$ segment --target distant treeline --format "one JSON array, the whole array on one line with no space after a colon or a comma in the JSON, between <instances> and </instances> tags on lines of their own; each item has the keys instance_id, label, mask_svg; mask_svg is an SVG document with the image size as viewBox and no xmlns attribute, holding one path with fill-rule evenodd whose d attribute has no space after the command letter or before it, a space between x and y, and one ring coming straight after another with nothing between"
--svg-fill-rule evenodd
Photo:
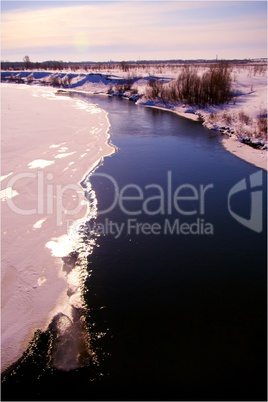
<instances>
[{"instance_id":1,"label":"distant treeline","mask_svg":"<svg viewBox=\"0 0 268 402\"><path fill-rule=\"evenodd\" d=\"M73 71L82 70L89 71L112 70L119 69L123 71L128 71L132 69L142 68L144 69L150 66L155 65L163 68L172 65L191 65L195 64L202 65L202 64L206 65L215 63L215 60L205 60L201 59L197 60L167 60L163 61L155 60L123 61L95 62L73 62L55 61L33 62L30 60L29 56L25 56L23 60L18 62L1 61L1 70L8 70L16 71L27 70L61 71L67 69ZM246 59L244 60L229 60L228 63L241 64L245 64L255 62L254 60ZM266 62L266 59L261 59L257 62Z\"/></svg>"}]
</instances>

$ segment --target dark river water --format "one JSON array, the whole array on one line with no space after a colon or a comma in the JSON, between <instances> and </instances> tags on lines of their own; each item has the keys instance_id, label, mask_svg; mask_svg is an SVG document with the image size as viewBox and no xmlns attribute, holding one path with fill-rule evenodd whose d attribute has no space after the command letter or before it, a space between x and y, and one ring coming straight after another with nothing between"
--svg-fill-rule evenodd
<instances>
[{"instance_id":1,"label":"dark river water","mask_svg":"<svg viewBox=\"0 0 268 402\"><path fill-rule=\"evenodd\" d=\"M266 221L267 177L265 172L237 158L224 150L219 141L219 135L204 128L201 124L164 111L137 106L122 99L99 97L88 97L109 113L111 141L117 148L117 152L104 160L102 164L89 179L97 197L99 215L95 222L89 222L89 229L98 234L97 246L88 258L88 268L92 273L85 286L85 299L89 309L87 318L96 359L90 366L68 372L60 371L47 367L44 356L49 353L47 334L41 334L39 341L25 361L18 364L13 372L6 375L2 384L2 400L261 400L266 400L266 298L267 242Z\"/></svg>"}]
</instances>

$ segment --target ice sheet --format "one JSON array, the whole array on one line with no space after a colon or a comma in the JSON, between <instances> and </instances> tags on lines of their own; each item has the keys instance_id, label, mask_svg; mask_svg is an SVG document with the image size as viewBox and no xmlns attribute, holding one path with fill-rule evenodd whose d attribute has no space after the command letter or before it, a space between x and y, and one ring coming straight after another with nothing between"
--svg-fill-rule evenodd
<instances>
[{"instance_id":1,"label":"ice sheet","mask_svg":"<svg viewBox=\"0 0 268 402\"><path fill-rule=\"evenodd\" d=\"M37 329L45 330L54 315L62 312L69 314L72 303L67 295L68 283L68 275L62 269L63 262L61 257L71 249L71 242L65 242L70 227L78 220L83 220L88 213L88 208L80 182L88 171L104 157L114 152L114 148L107 144L109 124L106 112L93 105L82 107L81 101L69 98L58 100L52 89L11 85L3 85L2 90L2 174L3 181L2 216L2 263L1 274L2 296L2 370L6 368L20 357ZM70 163L70 158L55 158L55 150L64 145L72 155L75 168L71 176L65 169ZM57 251L49 249L45 244L58 245ZM92 137L91 131L98 126L100 131ZM66 248L59 251L59 243ZM81 159L80 155L86 152L86 156ZM46 151L46 160L41 158ZM73 295L77 302L78 294Z\"/></svg>"}]
</instances>

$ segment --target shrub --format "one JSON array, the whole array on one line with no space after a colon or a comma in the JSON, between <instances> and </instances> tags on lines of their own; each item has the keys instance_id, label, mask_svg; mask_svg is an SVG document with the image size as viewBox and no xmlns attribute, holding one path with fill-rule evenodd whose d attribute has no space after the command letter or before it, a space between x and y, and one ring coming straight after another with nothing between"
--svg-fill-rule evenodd
<instances>
[{"instance_id":1,"label":"shrub","mask_svg":"<svg viewBox=\"0 0 268 402\"><path fill-rule=\"evenodd\" d=\"M124 84L123 85L123 90L124 92L130 90L131 88L131 83L126 83Z\"/></svg>"},{"instance_id":2,"label":"shrub","mask_svg":"<svg viewBox=\"0 0 268 402\"><path fill-rule=\"evenodd\" d=\"M61 86L61 81L60 77L59 77L56 75L51 75L49 78L49 82L52 86L56 86L57 87Z\"/></svg>"},{"instance_id":3,"label":"shrub","mask_svg":"<svg viewBox=\"0 0 268 402\"><path fill-rule=\"evenodd\" d=\"M211 105L219 105L228 102L232 99L231 86L231 71L227 63L220 62L220 63L211 66L208 71L204 73L201 77L198 74L198 69L193 66L185 66L182 70L176 81L171 82L168 84L162 84L162 82L156 79L151 79L148 83L145 94L147 98L151 99L160 98L172 101L180 101L192 105L202 106Z\"/></svg>"},{"instance_id":4,"label":"shrub","mask_svg":"<svg viewBox=\"0 0 268 402\"><path fill-rule=\"evenodd\" d=\"M209 122L212 123L214 122L217 117L217 114L213 113L210 113L209 116Z\"/></svg>"},{"instance_id":5,"label":"shrub","mask_svg":"<svg viewBox=\"0 0 268 402\"><path fill-rule=\"evenodd\" d=\"M267 137L267 117L259 117L257 122L258 130L259 134L264 135Z\"/></svg>"},{"instance_id":6,"label":"shrub","mask_svg":"<svg viewBox=\"0 0 268 402\"><path fill-rule=\"evenodd\" d=\"M138 88L134 87L136 88L131 88L131 95L135 95L138 94Z\"/></svg>"},{"instance_id":7,"label":"shrub","mask_svg":"<svg viewBox=\"0 0 268 402\"><path fill-rule=\"evenodd\" d=\"M245 124L248 125L250 121L250 117L243 112L245 111L240 111L238 116L239 116L240 121Z\"/></svg>"},{"instance_id":8,"label":"shrub","mask_svg":"<svg viewBox=\"0 0 268 402\"><path fill-rule=\"evenodd\" d=\"M163 94L163 86L162 82L156 79L150 79L146 88L145 94L148 99L152 99L161 98Z\"/></svg>"},{"instance_id":9,"label":"shrub","mask_svg":"<svg viewBox=\"0 0 268 402\"><path fill-rule=\"evenodd\" d=\"M232 121L232 117L230 113L224 112L222 116L224 120L227 125L230 125Z\"/></svg>"},{"instance_id":10,"label":"shrub","mask_svg":"<svg viewBox=\"0 0 268 402\"><path fill-rule=\"evenodd\" d=\"M181 73L178 78L176 83L178 100L191 105L195 105L199 103L200 99L201 83L200 77L198 76L196 68L192 67L186 66Z\"/></svg>"},{"instance_id":11,"label":"shrub","mask_svg":"<svg viewBox=\"0 0 268 402\"><path fill-rule=\"evenodd\" d=\"M211 104L217 105L225 103L230 101L232 97L231 92L231 72L228 64L224 62L219 63L211 66L209 71L205 73L202 77L201 82L201 103L204 105L208 104L213 105Z\"/></svg>"}]
</instances>

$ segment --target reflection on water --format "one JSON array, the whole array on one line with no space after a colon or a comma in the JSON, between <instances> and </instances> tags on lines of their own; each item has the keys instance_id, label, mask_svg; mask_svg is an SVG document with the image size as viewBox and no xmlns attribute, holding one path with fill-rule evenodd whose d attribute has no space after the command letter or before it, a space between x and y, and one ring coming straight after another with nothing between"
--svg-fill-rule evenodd
<instances>
[{"instance_id":1,"label":"reflection on water","mask_svg":"<svg viewBox=\"0 0 268 402\"><path fill-rule=\"evenodd\" d=\"M51 366L59 370L73 370L89 364L89 360L93 354L90 348L90 342L88 329L86 326L83 315L80 315L77 310L73 309L72 319L62 313L60 313L54 317L48 329L51 333L52 339L52 346L50 351L51 355Z\"/></svg>"}]
</instances>

